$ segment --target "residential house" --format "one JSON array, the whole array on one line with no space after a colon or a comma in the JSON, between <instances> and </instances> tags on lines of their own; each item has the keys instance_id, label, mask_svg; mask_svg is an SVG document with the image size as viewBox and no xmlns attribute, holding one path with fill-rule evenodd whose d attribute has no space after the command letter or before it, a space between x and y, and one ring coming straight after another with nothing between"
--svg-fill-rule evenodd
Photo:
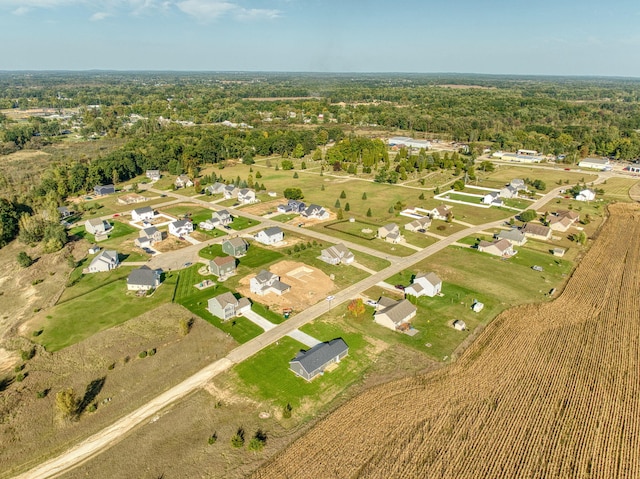
<instances>
[{"instance_id":1,"label":"residential house","mask_svg":"<svg viewBox=\"0 0 640 479\"><path fill-rule=\"evenodd\" d=\"M423 273L416 275L411 285L405 288L405 293L416 297L425 296L433 297L441 293L442 284L441 280L435 273L431 272L429 273Z\"/></svg>"},{"instance_id":2,"label":"residential house","mask_svg":"<svg viewBox=\"0 0 640 479\"><path fill-rule=\"evenodd\" d=\"M526 191L527 189L526 185L524 180L520 179L512 179L509 184L512 188L514 188L518 191Z\"/></svg>"},{"instance_id":3,"label":"residential house","mask_svg":"<svg viewBox=\"0 0 640 479\"><path fill-rule=\"evenodd\" d=\"M378 302L378 306L379 310L374 313L374 320L376 323L395 331L404 327L403 325L408 324L417 312L417 308L406 299L396 301L392 299L384 297L381 297Z\"/></svg>"},{"instance_id":4,"label":"residential house","mask_svg":"<svg viewBox=\"0 0 640 479\"><path fill-rule=\"evenodd\" d=\"M478 245L478 251L483 252L497 256L502 257L510 257L516 254L510 241L506 239L501 239L491 242L485 241L481 241Z\"/></svg>"},{"instance_id":5,"label":"residential house","mask_svg":"<svg viewBox=\"0 0 640 479\"><path fill-rule=\"evenodd\" d=\"M526 237L535 239L544 240L551 240L552 230L548 227L540 224L530 223L526 223L521 229L521 231Z\"/></svg>"},{"instance_id":6,"label":"residential house","mask_svg":"<svg viewBox=\"0 0 640 479\"><path fill-rule=\"evenodd\" d=\"M504 204L500 196L500 192L491 192L484 196L482 200L483 205L484 204L488 204L494 206L503 206Z\"/></svg>"},{"instance_id":7,"label":"residential house","mask_svg":"<svg viewBox=\"0 0 640 479\"><path fill-rule=\"evenodd\" d=\"M134 244L140 248L144 248L149 247L158 242L162 241L162 232L157 229L157 228L154 226L142 229L139 233L139 237L134 240Z\"/></svg>"},{"instance_id":8,"label":"residential house","mask_svg":"<svg viewBox=\"0 0 640 479\"><path fill-rule=\"evenodd\" d=\"M223 194L225 199L237 198L239 190L236 186L231 184L232 185L225 185L224 189L223 190Z\"/></svg>"},{"instance_id":9,"label":"residential house","mask_svg":"<svg viewBox=\"0 0 640 479\"><path fill-rule=\"evenodd\" d=\"M500 190L499 195L502 198L508 199L513 198L517 198L519 194L518 189L510 185L505 187Z\"/></svg>"},{"instance_id":10,"label":"residential house","mask_svg":"<svg viewBox=\"0 0 640 479\"><path fill-rule=\"evenodd\" d=\"M218 194L223 194L224 191L226 186L224 183L219 182L215 182L213 185L209 185L205 188L205 192L209 193L213 195Z\"/></svg>"},{"instance_id":11,"label":"residential house","mask_svg":"<svg viewBox=\"0 0 640 479\"><path fill-rule=\"evenodd\" d=\"M419 218L409 223L405 224L404 228L408 231L417 232L421 230L427 230L431 224L431 218L424 216L426 217Z\"/></svg>"},{"instance_id":12,"label":"residential house","mask_svg":"<svg viewBox=\"0 0 640 479\"><path fill-rule=\"evenodd\" d=\"M349 348L343 339L339 338L319 344L306 351L301 351L289 362L289 366L292 371L307 381L311 381L316 377L323 374L327 367L332 364L339 363L342 359L348 355Z\"/></svg>"},{"instance_id":13,"label":"residential house","mask_svg":"<svg viewBox=\"0 0 640 479\"><path fill-rule=\"evenodd\" d=\"M377 233L377 237L381 239L386 239L390 235L399 235L400 231L398 225L395 223L390 223L383 226L379 227Z\"/></svg>"},{"instance_id":14,"label":"residential house","mask_svg":"<svg viewBox=\"0 0 640 479\"><path fill-rule=\"evenodd\" d=\"M132 194L121 195L123 196L118 197L117 201L119 204L126 205L134 204L144 202L148 200L149 199L141 195L134 193L130 193Z\"/></svg>"},{"instance_id":15,"label":"residential house","mask_svg":"<svg viewBox=\"0 0 640 479\"><path fill-rule=\"evenodd\" d=\"M595 192L591 190L587 189L584 189L579 192L575 199L578 201L591 201L595 199Z\"/></svg>"},{"instance_id":16,"label":"residential house","mask_svg":"<svg viewBox=\"0 0 640 479\"><path fill-rule=\"evenodd\" d=\"M69 217L73 215L73 213L69 208L65 206L62 206L57 208L60 218L64 219Z\"/></svg>"},{"instance_id":17,"label":"residential house","mask_svg":"<svg viewBox=\"0 0 640 479\"><path fill-rule=\"evenodd\" d=\"M96 237L96 241L106 239L107 234L111 231L113 227L108 221L97 218L85 220L85 228L86 232L92 234Z\"/></svg>"},{"instance_id":18,"label":"residential house","mask_svg":"<svg viewBox=\"0 0 640 479\"><path fill-rule=\"evenodd\" d=\"M174 184L177 189L182 188L189 187L193 186L193 182L187 175L183 174L182 174L175 178Z\"/></svg>"},{"instance_id":19,"label":"residential house","mask_svg":"<svg viewBox=\"0 0 640 479\"><path fill-rule=\"evenodd\" d=\"M102 250L99 254L94 257L90 264L88 268L88 273L105 272L110 271L114 269L119 265L119 261L118 254L115 250Z\"/></svg>"},{"instance_id":20,"label":"residential house","mask_svg":"<svg viewBox=\"0 0 640 479\"><path fill-rule=\"evenodd\" d=\"M145 265L137 269L132 270L127 279L127 289L131 291L148 291L157 288L161 282L161 270L154 270Z\"/></svg>"},{"instance_id":21,"label":"residential house","mask_svg":"<svg viewBox=\"0 0 640 479\"><path fill-rule=\"evenodd\" d=\"M219 224L218 222L211 219L208 219L204 221L199 223L198 224L198 228L202 230L211 231L215 229L218 225Z\"/></svg>"},{"instance_id":22,"label":"residential house","mask_svg":"<svg viewBox=\"0 0 640 479\"><path fill-rule=\"evenodd\" d=\"M443 220L447 220L448 215L451 213L451 208L445 205L440 205L440 206L433 208L429 213L430 218L433 219Z\"/></svg>"},{"instance_id":23,"label":"residential house","mask_svg":"<svg viewBox=\"0 0 640 479\"><path fill-rule=\"evenodd\" d=\"M222 251L229 255L237 258L243 256L247 253L248 247L249 245L247 241L240 237L236 237L225 240L222 244Z\"/></svg>"},{"instance_id":24,"label":"residential house","mask_svg":"<svg viewBox=\"0 0 640 479\"><path fill-rule=\"evenodd\" d=\"M305 209L301 213L302 216L311 219L315 219L324 220L329 218L329 214L322 206L315 204L311 204Z\"/></svg>"},{"instance_id":25,"label":"residential house","mask_svg":"<svg viewBox=\"0 0 640 479\"><path fill-rule=\"evenodd\" d=\"M290 285L284 283L280 281L280 277L268 271L263 269L254 277L250 279L250 291L260 296L268 294L273 292L278 295L281 295L291 289Z\"/></svg>"},{"instance_id":26,"label":"residential house","mask_svg":"<svg viewBox=\"0 0 640 479\"><path fill-rule=\"evenodd\" d=\"M499 240L505 239L509 241L513 245L522 246L527 242L527 238L520 230L516 228L511 228L513 229L500 231L495 237Z\"/></svg>"},{"instance_id":27,"label":"residential house","mask_svg":"<svg viewBox=\"0 0 640 479\"><path fill-rule=\"evenodd\" d=\"M279 205L277 209L279 213L300 213L306 209L306 206L304 202L297 200L289 200L287 204Z\"/></svg>"},{"instance_id":28,"label":"residential house","mask_svg":"<svg viewBox=\"0 0 640 479\"><path fill-rule=\"evenodd\" d=\"M463 331L466 329L466 325L464 321L462 320L454 320L452 326L453 324L454 329L461 331Z\"/></svg>"},{"instance_id":29,"label":"residential house","mask_svg":"<svg viewBox=\"0 0 640 479\"><path fill-rule=\"evenodd\" d=\"M565 216L563 217L553 215L548 218L548 225L550 229L556 231L565 232L572 226L574 222L570 218Z\"/></svg>"},{"instance_id":30,"label":"residential house","mask_svg":"<svg viewBox=\"0 0 640 479\"><path fill-rule=\"evenodd\" d=\"M240 316L251 308L251 304L248 298L242 298L238 299L229 291L208 300L208 311L213 315L225 321L234 317Z\"/></svg>"},{"instance_id":31,"label":"residential house","mask_svg":"<svg viewBox=\"0 0 640 479\"><path fill-rule=\"evenodd\" d=\"M146 177L152 181L156 181L160 179L161 177L161 175L160 170L146 170Z\"/></svg>"},{"instance_id":32,"label":"residential house","mask_svg":"<svg viewBox=\"0 0 640 479\"><path fill-rule=\"evenodd\" d=\"M210 261L209 262L209 269L210 273L216 276L221 280L223 280L232 275L236 273L236 259L232 256L227 256L225 257L217 257Z\"/></svg>"},{"instance_id":33,"label":"residential house","mask_svg":"<svg viewBox=\"0 0 640 479\"><path fill-rule=\"evenodd\" d=\"M221 211L216 211L212 213L212 220L218 224L224 226L226 226L232 223L233 219L233 218L230 213L226 210L219 210Z\"/></svg>"},{"instance_id":34,"label":"residential house","mask_svg":"<svg viewBox=\"0 0 640 479\"><path fill-rule=\"evenodd\" d=\"M168 228L168 232L172 235L178 237L182 237L187 235L193 232L193 224L189 220L183 219L184 220L179 220L169 223Z\"/></svg>"},{"instance_id":35,"label":"residential house","mask_svg":"<svg viewBox=\"0 0 640 479\"><path fill-rule=\"evenodd\" d=\"M342 264L348 264L352 263L355 259L354 255L343 243L339 243L321 251L320 259L327 263L335 265Z\"/></svg>"},{"instance_id":36,"label":"residential house","mask_svg":"<svg viewBox=\"0 0 640 479\"><path fill-rule=\"evenodd\" d=\"M132 221L136 222L139 221L148 221L153 219L155 215L153 208L149 206L135 209L134 208L131 212Z\"/></svg>"},{"instance_id":37,"label":"residential house","mask_svg":"<svg viewBox=\"0 0 640 479\"><path fill-rule=\"evenodd\" d=\"M247 188L238 189L237 198L240 204L251 204L257 202L256 195L255 191L251 189Z\"/></svg>"},{"instance_id":38,"label":"residential house","mask_svg":"<svg viewBox=\"0 0 640 479\"><path fill-rule=\"evenodd\" d=\"M112 185L98 185L94 186L94 194L98 196L102 196L111 194L115 193L115 186L111 184Z\"/></svg>"},{"instance_id":39,"label":"residential house","mask_svg":"<svg viewBox=\"0 0 640 479\"><path fill-rule=\"evenodd\" d=\"M266 245L271 245L283 241L284 237L284 231L279 227L270 227L260 231L255 235L255 239L259 242Z\"/></svg>"}]
</instances>

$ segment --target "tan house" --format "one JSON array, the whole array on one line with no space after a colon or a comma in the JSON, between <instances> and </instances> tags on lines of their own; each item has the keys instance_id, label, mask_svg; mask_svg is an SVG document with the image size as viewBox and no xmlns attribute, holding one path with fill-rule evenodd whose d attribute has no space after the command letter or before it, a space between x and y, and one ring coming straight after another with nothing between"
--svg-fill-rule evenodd
<instances>
[{"instance_id":1,"label":"tan house","mask_svg":"<svg viewBox=\"0 0 640 479\"><path fill-rule=\"evenodd\" d=\"M378 302L378 308L380 308L374 315L374 321L380 325L395 331L410 323L411 319L414 318L417 312L417 308L407 300L405 299L397 301L386 297L381 297Z\"/></svg>"},{"instance_id":2,"label":"tan house","mask_svg":"<svg viewBox=\"0 0 640 479\"><path fill-rule=\"evenodd\" d=\"M441 205L435 208L434 208L429 212L429 216L433 219L443 220L447 220L447 218L449 214L452 210L451 208L445 205Z\"/></svg>"},{"instance_id":3,"label":"tan house","mask_svg":"<svg viewBox=\"0 0 640 479\"><path fill-rule=\"evenodd\" d=\"M478 245L478 251L483 252L497 256L502 257L511 257L516 253L513 249L512 244L506 239L501 239L491 242L485 241L481 241Z\"/></svg>"},{"instance_id":4,"label":"tan house","mask_svg":"<svg viewBox=\"0 0 640 479\"><path fill-rule=\"evenodd\" d=\"M521 229L521 231L526 237L534 239L545 240L550 240L552 232L551 228L540 224L530 223L526 223Z\"/></svg>"},{"instance_id":5,"label":"tan house","mask_svg":"<svg viewBox=\"0 0 640 479\"><path fill-rule=\"evenodd\" d=\"M422 217L404 225L405 230L415 232L421 230L427 230L431 224L431 219L428 217Z\"/></svg>"},{"instance_id":6,"label":"tan house","mask_svg":"<svg viewBox=\"0 0 640 479\"><path fill-rule=\"evenodd\" d=\"M400 232L398 225L394 223L390 223L385 225L378 228L377 237L391 243L396 243L401 242L403 238Z\"/></svg>"}]
</instances>

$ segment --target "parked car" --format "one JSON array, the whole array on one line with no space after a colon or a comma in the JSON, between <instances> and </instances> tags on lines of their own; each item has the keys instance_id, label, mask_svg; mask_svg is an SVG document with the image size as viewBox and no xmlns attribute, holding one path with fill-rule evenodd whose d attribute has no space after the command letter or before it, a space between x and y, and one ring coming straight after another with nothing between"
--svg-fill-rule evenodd
<instances>
[{"instance_id":1,"label":"parked car","mask_svg":"<svg viewBox=\"0 0 640 479\"><path fill-rule=\"evenodd\" d=\"M543 271L543 267L536 265L532 266L532 268L534 271L542 272Z\"/></svg>"},{"instance_id":2,"label":"parked car","mask_svg":"<svg viewBox=\"0 0 640 479\"><path fill-rule=\"evenodd\" d=\"M373 307L376 307L378 303L377 302L377 301L372 300L368 299L370 300L366 300L366 304Z\"/></svg>"},{"instance_id":3,"label":"parked car","mask_svg":"<svg viewBox=\"0 0 640 479\"><path fill-rule=\"evenodd\" d=\"M405 287L404 285L398 284L394 286L396 287L394 288L404 291Z\"/></svg>"}]
</instances>

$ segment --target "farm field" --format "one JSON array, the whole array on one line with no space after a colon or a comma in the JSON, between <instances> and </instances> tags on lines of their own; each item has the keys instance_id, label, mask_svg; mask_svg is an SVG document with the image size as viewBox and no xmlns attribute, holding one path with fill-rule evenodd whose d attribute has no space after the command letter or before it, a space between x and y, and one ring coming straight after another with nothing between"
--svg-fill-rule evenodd
<instances>
[{"instance_id":1,"label":"farm field","mask_svg":"<svg viewBox=\"0 0 640 479\"><path fill-rule=\"evenodd\" d=\"M561 180L564 184L568 179L568 184L574 184L578 182L584 182L589 183L593 181L597 178L597 174L586 172L566 171L562 168L551 169L547 167L523 166L501 165L495 164L495 171L487 173L478 171L478 177L477 186L496 188L501 188L511 180L517 178L523 179L528 178L532 180L538 179L542 181L546 184L546 188L541 192L547 192L558 186L557 182ZM476 181L472 184L476 185Z\"/></svg>"},{"instance_id":2,"label":"farm field","mask_svg":"<svg viewBox=\"0 0 640 479\"><path fill-rule=\"evenodd\" d=\"M254 478L331 477L337 469L345 477L455 477L460 478L551 477L589 477L626 478L639 476L638 441L640 434L640 383L637 377L640 359L637 285L640 281L640 208L636 205L621 204L609 206L611 215L594 245L580 263L561 296L553 302L521 306L501 313L454 364L430 374L419 375L373 388L338 409L255 474Z\"/></svg>"}]
</instances>

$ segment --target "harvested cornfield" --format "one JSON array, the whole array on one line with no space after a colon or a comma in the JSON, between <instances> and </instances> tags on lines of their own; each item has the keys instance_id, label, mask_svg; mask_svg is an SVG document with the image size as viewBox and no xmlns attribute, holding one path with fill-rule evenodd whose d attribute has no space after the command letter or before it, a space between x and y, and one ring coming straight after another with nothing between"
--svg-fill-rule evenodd
<instances>
[{"instance_id":1,"label":"harvested cornfield","mask_svg":"<svg viewBox=\"0 0 640 479\"><path fill-rule=\"evenodd\" d=\"M554 302L516 308L501 314L455 364L434 373L390 383L371 390L342 406L255 474L255 478L533 478L640 478L640 211L638 205L622 204L610 206L611 216L560 297Z\"/></svg>"}]
</instances>

